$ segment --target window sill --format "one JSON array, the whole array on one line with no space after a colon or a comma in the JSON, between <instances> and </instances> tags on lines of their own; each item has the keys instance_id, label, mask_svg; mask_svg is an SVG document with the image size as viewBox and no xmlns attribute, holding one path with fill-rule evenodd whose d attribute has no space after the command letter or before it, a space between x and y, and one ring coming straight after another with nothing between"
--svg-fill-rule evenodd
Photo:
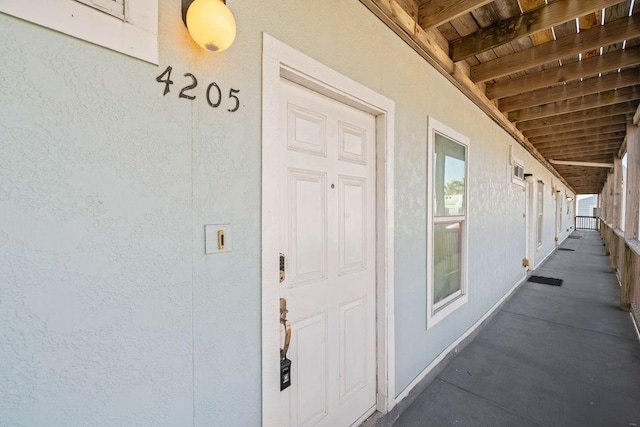
<instances>
[{"instance_id":1,"label":"window sill","mask_svg":"<svg viewBox=\"0 0 640 427\"><path fill-rule=\"evenodd\" d=\"M462 294L447 304L437 309L437 310L434 314L434 309L432 305L429 306L428 314L427 319L427 329L431 328L444 319L452 313L457 310L468 302L468 294Z\"/></svg>"},{"instance_id":2,"label":"window sill","mask_svg":"<svg viewBox=\"0 0 640 427\"><path fill-rule=\"evenodd\" d=\"M0 12L5 13L30 22L107 48L158 65L158 1L151 2L138 0L129 2L126 22L118 18L74 0L34 0L27 2L23 0L5 0L0 3Z\"/></svg>"}]
</instances>

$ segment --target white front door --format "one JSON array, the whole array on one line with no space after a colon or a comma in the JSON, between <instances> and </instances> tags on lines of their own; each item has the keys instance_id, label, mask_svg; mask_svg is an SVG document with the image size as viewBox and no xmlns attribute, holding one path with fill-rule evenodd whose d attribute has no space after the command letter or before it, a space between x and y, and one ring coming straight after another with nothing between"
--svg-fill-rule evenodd
<instances>
[{"instance_id":1,"label":"white front door","mask_svg":"<svg viewBox=\"0 0 640 427\"><path fill-rule=\"evenodd\" d=\"M375 410L376 398L376 188L375 117L369 114L326 97L282 78L280 88L279 203L279 226L280 252L286 256L285 280L280 284L280 298L287 300L287 320L291 326L291 342L287 356L291 361L291 386L281 392L281 420L287 426L349 426Z\"/></svg>"},{"instance_id":2,"label":"white front door","mask_svg":"<svg viewBox=\"0 0 640 427\"><path fill-rule=\"evenodd\" d=\"M529 260L529 269L533 270L535 265L534 263L535 249L534 251L535 233L534 220L535 216L534 207L534 198L536 194L535 189L535 184L533 178L527 178L525 181L525 214L526 218L525 223L525 258Z\"/></svg>"},{"instance_id":3,"label":"white front door","mask_svg":"<svg viewBox=\"0 0 640 427\"><path fill-rule=\"evenodd\" d=\"M556 244L558 244L560 237L562 233L562 202L563 198L561 193L557 192L555 193L556 205Z\"/></svg>"}]
</instances>

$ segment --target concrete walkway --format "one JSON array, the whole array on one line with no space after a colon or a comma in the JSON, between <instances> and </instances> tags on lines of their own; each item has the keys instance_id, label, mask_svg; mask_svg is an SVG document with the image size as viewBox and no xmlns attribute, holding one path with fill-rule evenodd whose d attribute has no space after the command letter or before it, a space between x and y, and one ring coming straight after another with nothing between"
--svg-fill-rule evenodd
<instances>
[{"instance_id":1,"label":"concrete walkway","mask_svg":"<svg viewBox=\"0 0 640 427\"><path fill-rule=\"evenodd\" d=\"M640 426L640 344L629 314L619 310L619 286L612 272L598 232L576 231L561 247L576 251L557 251L533 274L564 279L562 287L526 282L481 333L447 366L400 416L393 425L397 427L458 425L467 426Z\"/></svg>"}]
</instances>

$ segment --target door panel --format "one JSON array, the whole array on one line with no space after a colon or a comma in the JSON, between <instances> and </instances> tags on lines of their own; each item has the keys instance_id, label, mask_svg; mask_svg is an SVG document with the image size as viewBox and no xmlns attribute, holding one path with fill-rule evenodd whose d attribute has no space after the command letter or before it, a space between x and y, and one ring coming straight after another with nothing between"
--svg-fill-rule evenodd
<instances>
[{"instance_id":1,"label":"door panel","mask_svg":"<svg viewBox=\"0 0 640 427\"><path fill-rule=\"evenodd\" d=\"M326 416L328 407L327 397L327 369L328 363L327 324L326 313L322 313L297 322L294 330L292 342L294 345L292 358L297 361L297 367L293 371L293 382L297 384L295 400L297 409L296 426L313 425Z\"/></svg>"},{"instance_id":2,"label":"door panel","mask_svg":"<svg viewBox=\"0 0 640 427\"><path fill-rule=\"evenodd\" d=\"M295 105L288 105L288 145L289 149L316 155L326 156L326 151L327 147L325 129L326 131L326 116L316 113Z\"/></svg>"},{"instance_id":3,"label":"door panel","mask_svg":"<svg viewBox=\"0 0 640 427\"><path fill-rule=\"evenodd\" d=\"M376 406L375 238L375 158L375 117L283 79L281 83L280 114L281 143L279 152L280 192L279 230L280 250L287 258L285 279L280 285L280 297L287 300L288 318L293 330L290 351L292 385L282 392L281 418L290 426L349 426Z\"/></svg>"},{"instance_id":4,"label":"door panel","mask_svg":"<svg viewBox=\"0 0 640 427\"><path fill-rule=\"evenodd\" d=\"M327 278L327 231L326 174L312 171L289 170L289 234L290 238L289 247L289 253L291 281L291 286Z\"/></svg>"},{"instance_id":5,"label":"door panel","mask_svg":"<svg viewBox=\"0 0 640 427\"><path fill-rule=\"evenodd\" d=\"M367 316L366 315L366 297L352 302L344 304L340 307L340 333L341 337L340 344L340 402L346 402L350 396L363 388L367 385L367 360L366 353L368 349L366 334L361 333L366 327Z\"/></svg>"},{"instance_id":6,"label":"door panel","mask_svg":"<svg viewBox=\"0 0 640 427\"><path fill-rule=\"evenodd\" d=\"M338 178L339 184L339 216L340 248L340 274L345 274L351 271L359 270L366 267L366 263L367 243L366 239L367 221L366 209L367 205L366 200L366 181L360 178L339 176Z\"/></svg>"}]
</instances>

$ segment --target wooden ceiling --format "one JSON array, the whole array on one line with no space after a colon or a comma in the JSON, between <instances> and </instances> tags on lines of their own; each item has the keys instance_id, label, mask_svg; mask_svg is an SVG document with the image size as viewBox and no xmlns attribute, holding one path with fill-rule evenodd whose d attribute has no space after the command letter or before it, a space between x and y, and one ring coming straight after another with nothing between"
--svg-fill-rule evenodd
<instances>
[{"instance_id":1,"label":"wooden ceiling","mask_svg":"<svg viewBox=\"0 0 640 427\"><path fill-rule=\"evenodd\" d=\"M359 0L365 5L517 140L578 194L600 193L610 168L585 164L612 164L616 155L620 154L626 132L640 101L640 0Z\"/></svg>"}]
</instances>

